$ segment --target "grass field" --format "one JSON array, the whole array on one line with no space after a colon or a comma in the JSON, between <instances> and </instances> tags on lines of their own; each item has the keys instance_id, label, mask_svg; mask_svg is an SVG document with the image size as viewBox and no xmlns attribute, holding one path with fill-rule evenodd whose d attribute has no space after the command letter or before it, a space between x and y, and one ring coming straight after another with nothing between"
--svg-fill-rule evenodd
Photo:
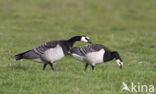
<instances>
[{"instance_id":1,"label":"grass field","mask_svg":"<svg viewBox=\"0 0 156 94\"><path fill-rule=\"evenodd\" d=\"M0 94L132 94L134 92L122 91L122 82L126 82L129 86L133 82L136 84L141 83L139 84L155 85L156 88L156 0L0 0ZM117 50L120 54L124 62L124 68L120 70L114 60L110 62L95 66L95 71L92 71L90 67L88 68L87 72L83 72L84 64L76 60L69 56L54 64L56 70L55 72L51 71L49 65L45 71L42 70L42 64L26 60L16 62L12 57L16 54L36 47L44 42L52 40L66 39L77 35L85 35L89 36L93 43L103 44L113 50ZM74 46L86 45L86 43L77 42ZM141 93L134 93L135 94L150 94L146 92ZM156 94L156 90L155 93L151 93Z\"/></svg>"}]
</instances>

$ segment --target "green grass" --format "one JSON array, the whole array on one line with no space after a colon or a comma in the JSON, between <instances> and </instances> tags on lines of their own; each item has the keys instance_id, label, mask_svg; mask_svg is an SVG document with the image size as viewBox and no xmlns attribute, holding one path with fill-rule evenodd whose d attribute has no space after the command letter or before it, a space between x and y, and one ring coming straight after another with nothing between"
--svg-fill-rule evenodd
<instances>
[{"instance_id":1,"label":"green grass","mask_svg":"<svg viewBox=\"0 0 156 94\"><path fill-rule=\"evenodd\" d=\"M121 91L123 81L130 85L131 82L150 85L151 84L156 85L156 15L156 0L0 0L0 94L134 94L126 91ZM113 50L117 50L124 61L124 66L123 70L120 70L114 60L113 61L99 65L98 64L93 72L89 66L87 73L83 72L84 64L76 60L69 56L66 57L62 60L54 64L56 70L55 72L51 71L49 65L45 71L42 70L42 64L25 60L16 62L12 57L16 54L33 48L44 42L52 40L66 39L78 35L88 35L94 43L103 44ZM86 43L77 42L75 46L85 45ZM140 94L149 94L145 92ZM138 64L138 62L142 62L142 64Z\"/></svg>"}]
</instances>

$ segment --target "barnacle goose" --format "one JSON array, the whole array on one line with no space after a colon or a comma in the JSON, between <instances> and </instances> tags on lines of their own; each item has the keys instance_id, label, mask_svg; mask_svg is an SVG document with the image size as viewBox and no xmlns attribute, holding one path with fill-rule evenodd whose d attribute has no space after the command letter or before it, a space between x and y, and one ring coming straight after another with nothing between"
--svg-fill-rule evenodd
<instances>
[{"instance_id":1,"label":"barnacle goose","mask_svg":"<svg viewBox=\"0 0 156 94\"><path fill-rule=\"evenodd\" d=\"M123 64L122 60L119 55L117 51L111 51L106 47L104 45L98 44L89 44L91 45L87 45L78 47L73 47L70 51L70 53L74 58L78 59L78 60L83 62L86 63L84 71L86 71L86 70L89 64L90 66L91 64L92 70L94 70L94 66L97 64L98 64L112 60L115 58L116 60L116 62L121 69L123 65Z\"/></svg>"},{"instance_id":2,"label":"barnacle goose","mask_svg":"<svg viewBox=\"0 0 156 94\"><path fill-rule=\"evenodd\" d=\"M68 40L56 40L44 43L39 46L38 47L25 52L15 55L16 60L26 59L30 59L38 62L42 62L44 64L43 67L43 71L46 67L48 63L51 67L53 71L54 69L53 63L61 59L68 54L69 50L72 48L73 44L77 41L81 41L91 43L90 39L88 38L90 37L82 36L76 36L74 37L73 37Z\"/></svg>"}]
</instances>

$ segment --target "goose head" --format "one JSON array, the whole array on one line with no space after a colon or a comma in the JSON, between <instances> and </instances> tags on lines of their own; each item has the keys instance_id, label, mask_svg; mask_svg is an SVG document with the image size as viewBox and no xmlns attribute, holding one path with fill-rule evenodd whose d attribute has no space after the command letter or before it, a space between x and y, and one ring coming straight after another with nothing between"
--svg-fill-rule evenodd
<instances>
[{"instance_id":1,"label":"goose head","mask_svg":"<svg viewBox=\"0 0 156 94\"><path fill-rule=\"evenodd\" d=\"M85 36L81 36L81 37L80 41L90 43L91 44L92 43L89 37Z\"/></svg>"}]
</instances>

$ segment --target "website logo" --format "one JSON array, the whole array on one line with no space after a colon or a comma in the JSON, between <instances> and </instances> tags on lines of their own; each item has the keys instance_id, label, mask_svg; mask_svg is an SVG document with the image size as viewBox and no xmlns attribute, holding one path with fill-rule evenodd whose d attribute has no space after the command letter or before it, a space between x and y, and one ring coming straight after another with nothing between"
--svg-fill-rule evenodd
<instances>
[{"instance_id":1,"label":"website logo","mask_svg":"<svg viewBox=\"0 0 156 94\"><path fill-rule=\"evenodd\" d=\"M131 83L129 87L128 86L124 81L122 84L123 86L122 91L135 92L142 92L153 93L154 91L154 85L143 85L139 83L136 84L132 82Z\"/></svg>"}]
</instances>

